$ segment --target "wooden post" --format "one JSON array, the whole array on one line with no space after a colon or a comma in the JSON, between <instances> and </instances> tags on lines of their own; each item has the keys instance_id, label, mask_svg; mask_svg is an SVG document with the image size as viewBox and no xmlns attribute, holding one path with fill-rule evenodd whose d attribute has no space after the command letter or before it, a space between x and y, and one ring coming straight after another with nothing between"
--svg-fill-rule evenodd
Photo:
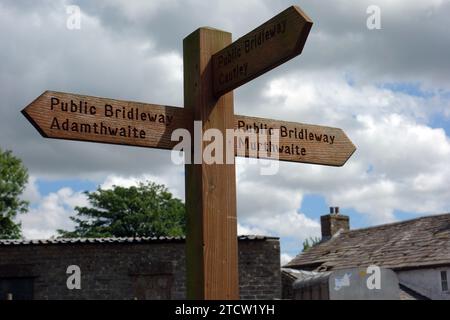
<instances>
[{"instance_id":1,"label":"wooden post","mask_svg":"<svg viewBox=\"0 0 450 320\"><path fill-rule=\"evenodd\" d=\"M273 159L273 152L281 160L337 166L342 166L357 149L341 129L245 116L234 115L233 94L232 90L300 54L313 23L299 7L292 6L231 44L231 33L209 28L200 28L184 39L183 46L184 72L184 109L172 107L47 91L21 111L44 137L53 138L118 144L165 149L172 149L178 142L170 141L173 131L180 128L191 130L191 150L185 151L191 162L186 162L185 175L187 226L186 250L187 294L188 299L239 299L235 164L206 164L203 160L205 145L202 135L208 129L219 130L222 134L223 155L211 155L224 161L229 158L225 153L227 148L226 129L242 129L247 132L253 126L264 128L284 132L269 158ZM263 154L251 155L245 145L238 154L259 157L268 157ZM196 132L193 120L201 122L200 132ZM213 140L217 136L215 130Z\"/></svg>"},{"instance_id":2,"label":"wooden post","mask_svg":"<svg viewBox=\"0 0 450 320\"><path fill-rule=\"evenodd\" d=\"M187 299L239 299L238 269L235 164L203 164L203 153L205 143L201 142L201 150L202 164L194 164L194 145L201 138L192 136L193 140L191 160L193 164L185 164L185 177L187 224L186 256L187 264ZM184 39L183 46L184 74L184 104L185 108L192 111L194 120L202 121L202 132L210 128L220 129L224 137L223 145L226 146L225 135L225 129L234 129L234 116L233 93L228 93L217 99L213 94L212 55L231 43L231 33L208 28L200 28Z\"/></svg>"}]
</instances>

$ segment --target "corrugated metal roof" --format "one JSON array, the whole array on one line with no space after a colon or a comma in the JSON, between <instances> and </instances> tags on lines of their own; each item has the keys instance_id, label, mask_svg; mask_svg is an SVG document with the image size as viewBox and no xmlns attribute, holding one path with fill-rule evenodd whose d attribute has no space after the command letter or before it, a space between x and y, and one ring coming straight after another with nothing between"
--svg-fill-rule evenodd
<instances>
[{"instance_id":1,"label":"corrugated metal roof","mask_svg":"<svg viewBox=\"0 0 450 320\"><path fill-rule=\"evenodd\" d=\"M100 244L111 243L115 244L122 243L150 243L173 242L184 242L186 237L145 237L125 238L115 237L113 238L62 238L48 239L28 240L24 239L14 240L10 240L0 239L0 246L23 245L37 245L60 244ZM276 237L254 235L242 235L237 237L239 241L256 241L277 240L280 238Z\"/></svg>"}]
</instances>

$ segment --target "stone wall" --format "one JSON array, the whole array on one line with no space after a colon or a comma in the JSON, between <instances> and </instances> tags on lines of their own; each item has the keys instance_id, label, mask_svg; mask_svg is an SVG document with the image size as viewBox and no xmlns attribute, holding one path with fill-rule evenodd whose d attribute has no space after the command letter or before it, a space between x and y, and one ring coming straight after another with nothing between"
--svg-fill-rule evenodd
<instances>
[{"instance_id":1,"label":"stone wall","mask_svg":"<svg viewBox=\"0 0 450 320\"><path fill-rule=\"evenodd\" d=\"M241 299L281 299L281 280L280 257L280 249L278 240L268 240L264 241L239 241L239 270L240 292Z\"/></svg>"},{"instance_id":2,"label":"stone wall","mask_svg":"<svg viewBox=\"0 0 450 320\"><path fill-rule=\"evenodd\" d=\"M184 241L136 243L114 243L30 244L0 245L0 291L13 281L27 279L32 282L34 299L185 299L185 264ZM240 295L242 299L268 299L281 298L281 288L279 242L277 239L254 240L239 240ZM67 266L76 265L81 268L81 290L69 290L66 283L70 274L66 274Z\"/></svg>"}]
</instances>

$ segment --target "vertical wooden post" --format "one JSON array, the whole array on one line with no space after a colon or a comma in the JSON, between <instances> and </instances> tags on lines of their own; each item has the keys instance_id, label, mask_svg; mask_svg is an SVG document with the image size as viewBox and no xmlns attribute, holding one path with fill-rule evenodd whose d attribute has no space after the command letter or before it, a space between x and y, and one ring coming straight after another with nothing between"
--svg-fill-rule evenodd
<instances>
[{"instance_id":1,"label":"vertical wooden post","mask_svg":"<svg viewBox=\"0 0 450 320\"><path fill-rule=\"evenodd\" d=\"M187 262L187 299L239 299L238 271L236 201L235 165L231 164L194 164L194 145L200 138L192 135L193 139L191 159L193 164L185 164L185 183L187 222L186 256ZM184 107L193 111L194 120L202 121L202 132L210 128L219 129L223 134L223 144L225 149L225 130L234 128L233 120L234 114L233 93L231 92L217 99L213 95L213 86L211 57L216 52L231 43L231 33L208 28L200 28L184 39L183 44L184 76ZM205 143L201 142L200 150L202 159ZM223 160L227 160L224 153Z\"/></svg>"}]
</instances>

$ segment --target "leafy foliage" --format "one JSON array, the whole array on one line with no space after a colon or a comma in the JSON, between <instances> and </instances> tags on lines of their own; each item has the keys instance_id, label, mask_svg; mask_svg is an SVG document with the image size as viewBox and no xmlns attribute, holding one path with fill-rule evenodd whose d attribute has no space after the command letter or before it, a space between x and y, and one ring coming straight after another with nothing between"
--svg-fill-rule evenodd
<instances>
[{"instance_id":1,"label":"leafy foliage","mask_svg":"<svg viewBox=\"0 0 450 320\"><path fill-rule=\"evenodd\" d=\"M25 213L28 209L28 202L21 199L20 196L23 192L28 181L28 174L27 170L23 165L21 160L12 155L11 151L3 151L0 148L0 238L5 239L16 239L21 237L21 224L14 221L14 219L18 213Z\"/></svg>"},{"instance_id":2,"label":"leafy foliage","mask_svg":"<svg viewBox=\"0 0 450 320\"><path fill-rule=\"evenodd\" d=\"M84 192L87 196L91 206L87 207L76 207L77 215L70 218L77 224L74 231L57 230L61 237L133 237L156 236L180 236L185 234L185 208L181 200L174 198L165 186L148 182L127 188L116 186L109 190L99 188L94 192Z\"/></svg>"},{"instance_id":3,"label":"leafy foliage","mask_svg":"<svg viewBox=\"0 0 450 320\"><path fill-rule=\"evenodd\" d=\"M303 241L303 252L304 252L316 245L316 244L320 243L321 239L318 237L309 237Z\"/></svg>"}]
</instances>

